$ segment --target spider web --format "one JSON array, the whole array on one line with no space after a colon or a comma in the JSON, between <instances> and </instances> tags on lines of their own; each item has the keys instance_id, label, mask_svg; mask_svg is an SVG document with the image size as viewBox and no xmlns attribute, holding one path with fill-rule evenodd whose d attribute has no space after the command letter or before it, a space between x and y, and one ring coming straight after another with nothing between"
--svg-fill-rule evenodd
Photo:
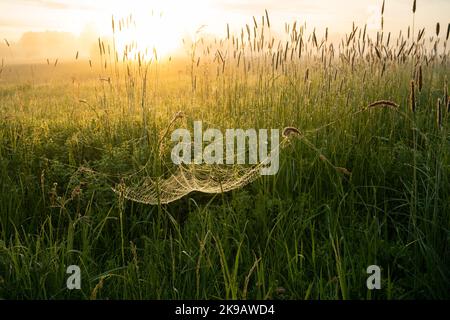
<instances>
[{"instance_id":1,"label":"spider web","mask_svg":"<svg viewBox=\"0 0 450 320\"><path fill-rule=\"evenodd\" d=\"M228 192L250 184L261 176L261 170L268 164L269 156L255 165L230 165L208 164L184 164L178 165L174 173L167 178L161 177L152 178L150 177L145 177L139 181L123 179L121 183L113 190L122 197L129 200L145 204L153 205L166 204L176 201L193 192L198 192L211 194ZM287 139L283 139L279 145L274 147L271 152L271 156L278 156L279 151L286 143Z\"/></svg>"}]
</instances>

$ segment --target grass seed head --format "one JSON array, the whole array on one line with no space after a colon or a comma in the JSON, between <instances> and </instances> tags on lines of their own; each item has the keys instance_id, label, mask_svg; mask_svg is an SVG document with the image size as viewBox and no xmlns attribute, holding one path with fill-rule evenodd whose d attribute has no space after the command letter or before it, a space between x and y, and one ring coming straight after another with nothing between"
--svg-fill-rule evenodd
<instances>
[{"instance_id":1,"label":"grass seed head","mask_svg":"<svg viewBox=\"0 0 450 320\"><path fill-rule=\"evenodd\" d=\"M416 108L415 93L415 85L414 80L411 80L410 87L410 110L414 113Z\"/></svg>"},{"instance_id":2,"label":"grass seed head","mask_svg":"<svg viewBox=\"0 0 450 320\"><path fill-rule=\"evenodd\" d=\"M287 138L293 135L301 135L301 133L297 128L293 127L287 127L283 129L283 131L282 135Z\"/></svg>"}]
</instances>

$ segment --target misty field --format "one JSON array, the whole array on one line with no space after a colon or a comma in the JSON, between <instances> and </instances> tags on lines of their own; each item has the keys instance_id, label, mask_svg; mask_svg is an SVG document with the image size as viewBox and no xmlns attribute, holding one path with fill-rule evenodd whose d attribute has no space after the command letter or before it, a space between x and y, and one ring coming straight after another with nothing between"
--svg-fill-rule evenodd
<instances>
[{"instance_id":1,"label":"misty field","mask_svg":"<svg viewBox=\"0 0 450 320\"><path fill-rule=\"evenodd\" d=\"M268 14L247 24L238 35L229 32L224 39L198 38L187 44L185 57L158 57L157 52L136 52L131 44L122 51L99 38L98 55L90 61L75 58L71 61L52 61L31 65L1 65L0 100L0 297L7 299L331 299L450 299L450 116L447 77L450 73L446 28L425 31L412 28L396 34L380 31L369 36L365 27L354 26L342 40L332 42L327 36L298 24L286 24L284 39L272 38ZM210 194L195 191L176 201L151 205L130 200L118 191L122 185L137 185L145 177L169 177L176 169L170 158L171 146L170 133L177 128L191 128L198 119L212 128L298 129L299 134L279 138L288 142L280 153L280 169L275 176L262 176L229 192ZM67 290L67 266L78 265L81 270L81 290ZM381 290L367 290L367 266L381 266ZM127 23L115 21L116 34Z\"/></svg>"}]
</instances>

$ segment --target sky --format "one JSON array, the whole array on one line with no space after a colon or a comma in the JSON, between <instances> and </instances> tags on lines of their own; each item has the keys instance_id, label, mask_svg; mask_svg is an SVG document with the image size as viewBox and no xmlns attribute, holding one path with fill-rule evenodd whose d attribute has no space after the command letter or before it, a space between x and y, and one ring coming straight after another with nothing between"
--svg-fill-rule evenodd
<instances>
[{"instance_id":1,"label":"sky","mask_svg":"<svg viewBox=\"0 0 450 320\"><path fill-rule=\"evenodd\" d=\"M232 31L237 31L247 23L252 23L252 15L261 18L266 8L269 12L272 26L281 30L286 22L298 21L302 23L306 21L308 28L315 28L319 31L329 27L331 33L342 33L350 31L353 23L361 26L367 23L371 30L379 29L382 0L222 0L100 0L0 0L0 39L6 39L12 43L23 42L23 38L28 32L41 33L38 40L32 39L36 43L53 41L44 41L47 36L57 42L58 36L79 45L86 39L111 34L111 15L117 19L132 14L138 26L122 41L128 41L131 37L150 46L155 45L168 53L179 46L183 37L194 34L199 27L203 25L203 32L224 36L228 22ZM445 34L450 18L450 0L417 0L416 27L424 27L430 32L434 31L437 21L440 25ZM412 21L412 0L386 0L384 19L385 29L395 31L406 28ZM28 40L32 37L28 34Z\"/></svg>"}]
</instances>

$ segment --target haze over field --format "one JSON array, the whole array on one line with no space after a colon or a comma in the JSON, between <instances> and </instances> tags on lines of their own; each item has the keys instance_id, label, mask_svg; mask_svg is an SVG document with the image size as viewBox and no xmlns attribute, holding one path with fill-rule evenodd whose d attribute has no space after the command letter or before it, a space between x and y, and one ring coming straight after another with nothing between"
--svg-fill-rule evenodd
<instances>
[{"instance_id":1,"label":"haze over field","mask_svg":"<svg viewBox=\"0 0 450 320\"><path fill-rule=\"evenodd\" d=\"M148 1L0 0L0 237L0 299L204 300L331 300L450 299L450 101L448 79L450 72L450 0L304 1L284 0Z\"/></svg>"},{"instance_id":2,"label":"haze over field","mask_svg":"<svg viewBox=\"0 0 450 320\"><path fill-rule=\"evenodd\" d=\"M163 55L172 54L180 49L183 38L190 38L200 26L204 26L202 32L208 34L223 36L226 31L225 27L228 22L232 31L238 32L242 26L251 22L253 16L262 16L265 8L269 11L275 33L283 31L284 22L292 22L296 20L300 23L307 21L308 29L324 33L325 27L330 27L330 38L336 38L350 30L353 22L360 26L367 24L370 31L379 30L381 21L380 10L382 0L347 0L343 6L341 1L326 0L322 1L303 0L257 1L194 0L190 1L174 0L162 1L138 1L100 0L95 2L84 0L16 0L0 2L0 57L7 59L9 63L18 62L43 62L47 59L68 59L73 57L78 50L82 58L90 57L95 52L98 36L107 37L111 36L111 16L120 19L132 14L137 26L127 34L123 34L117 39L119 43L126 43L132 40L139 42L141 47L155 48ZM434 29L437 21L444 27L448 24L448 12L450 12L450 1L440 0L419 1L416 19L416 28L425 28L430 31ZM405 30L411 22L411 1L405 0L397 1L387 1L384 16L385 31ZM4 39L13 44L13 48L8 48Z\"/></svg>"}]
</instances>

